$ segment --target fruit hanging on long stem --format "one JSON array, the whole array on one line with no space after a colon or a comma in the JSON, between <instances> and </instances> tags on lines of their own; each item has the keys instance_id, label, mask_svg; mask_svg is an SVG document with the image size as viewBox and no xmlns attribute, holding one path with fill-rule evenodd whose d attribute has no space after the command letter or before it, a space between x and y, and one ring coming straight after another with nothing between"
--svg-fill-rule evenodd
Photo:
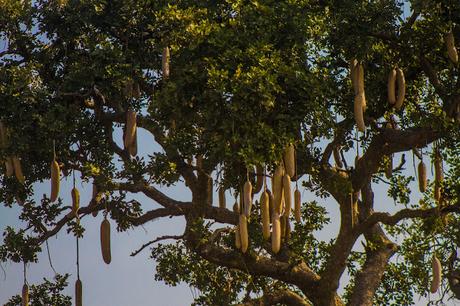
<instances>
[{"instance_id":1,"label":"fruit hanging on long stem","mask_svg":"<svg viewBox=\"0 0 460 306\"><path fill-rule=\"evenodd\" d=\"M29 306L29 288L27 284L24 284L22 290L22 306Z\"/></svg>"},{"instance_id":2,"label":"fruit hanging on long stem","mask_svg":"<svg viewBox=\"0 0 460 306\"><path fill-rule=\"evenodd\" d=\"M59 194L60 184L60 167L56 159L53 159L52 163L51 164L51 193L50 198L51 202L55 202L56 201Z\"/></svg>"},{"instance_id":3,"label":"fruit hanging on long stem","mask_svg":"<svg viewBox=\"0 0 460 306\"><path fill-rule=\"evenodd\" d=\"M163 48L162 57L162 68L163 78L165 79L169 78L170 74L170 50L168 46L167 46Z\"/></svg>"},{"instance_id":4,"label":"fruit hanging on long stem","mask_svg":"<svg viewBox=\"0 0 460 306\"><path fill-rule=\"evenodd\" d=\"M110 264L111 262L111 249L110 228L110 224L108 220L104 219L101 224L100 230L100 234L101 250L103 259L106 264Z\"/></svg>"},{"instance_id":5,"label":"fruit hanging on long stem","mask_svg":"<svg viewBox=\"0 0 460 306\"><path fill-rule=\"evenodd\" d=\"M254 189L254 194L255 194L259 193L262 189L264 180L264 170L263 166L259 165L257 165L256 168L256 174L255 172L256 179L256 183Z\"/></svg>"},{"instance_id":6,"label":"fruit hanging on long stem","mask_svg":"<svg viewBox=\"0 0 460 306\"><path fill-rule=\"evenodd\" d=\"M420 192L425 192L427 188L427 173L426 166L423 161L420 161L419 165L418 163L418 176L419 188Z\"/></svg>"},{"instance_id":7,"label":"fruit hanging on long stem","mask_svg":"<svg viewBox=\"0 0 460 306\"><path fill-rule=\"evenodd\" d=\"M301 194L297 187L294 193L294 212L295 220L298 222L302 221L301 220Z\"/></svg>"},{"instance_id":8,"label":"fruit hanging on long stem","mask_svg":"<svg viewBox=\"0 0 460 306\"><path fill-rule=\"evenodd\" d=\"M75 300L76 306L82 306L82 283L80 279L77 279L75 285Z\"/></svg>"},{"instance_id":9,"label":"fruit hanging on long stem","mask_svg":"<svg viewBox=\"0 0 460 306\"><path fill-rule=\"evenodd\" d=\"M336 147L334 147L333 150L333 156L335 163L338 168L343 168L343 164L340 156L340 152L338 148Z\"/></svg>"},{"instance_id":10,"label":"fruit hanging on long stem","mask_svg":"<svg viewBox=\"0 0 460 306\"><path fill-rule=\"evenodd\" d=\"M75 187L74 187L71 192L72 202L72 212L74 216L78 217L78 213L80 206L80 195L79 190Z\"/></svg>"}]
</instances>

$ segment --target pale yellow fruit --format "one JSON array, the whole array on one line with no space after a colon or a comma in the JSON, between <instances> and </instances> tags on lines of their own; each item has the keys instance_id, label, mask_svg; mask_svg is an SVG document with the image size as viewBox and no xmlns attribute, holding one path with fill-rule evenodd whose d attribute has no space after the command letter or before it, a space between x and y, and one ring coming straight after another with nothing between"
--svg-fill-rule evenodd
<instances>
[{"instance_id":1,"label":"pale yellow fruit","mask_svg":"<svg viewBox=\"0 0 460 306\"><path fill-rule=\"evenodd\" d=\"M218 196L219 200L219 206L220 208L224 208L224 209L226 208L226 204L225 189L222 187L220 187L218 192L219 198Z\"/></svg>"},{"instance_id":2,"label":"pale yellow fruit","mask_svg":"<svg viewBox=\"0 0 460 306\"><path fill-rule=\"evenodd\" d=\"M25 178L23 174L22 168L20 160L17 156L13 156L15 157L12 157L13 166L15 175L18 181L22 184L26 183L25 182Z\"/></svg>"},{"instance_id":3,"label":"pale yellow fruit","mask_svg":"<svg viewBox=\"0 0 460 306\"><path fill-rule=\"evenodd\" d=\"M75 285L75 305L78 306L82 306L82 283L80 279L77 279Z\"/></svg>"},{"instance_id":4,"label":"pale yellow fruit","mask_svg":"<svg viewBox=\"0 0 460 306\"><path fill-rule=\"evenodd\" d=\"M245 254L248 248L248 240L247 219L245 215L239 215L239 227L241 246L241 251Z\"/></svg>"},{"instance_id":5,"label":"pale yellow fruit","mask_svg":"<svg viewBox=\"0 0 460 306\"><path fill-rule=\"evenodd\" d=\"M29 306L29 288L27 284L24 284L22 290L22 306Z\"/></svg>"},{"instance_id":6,"label":"pale yellow fruit","mask_svg":"<svg viewBox=\"0 0 460 306\"><path fill-rule=\"evenodd\" d=\"M170 74L170 51L169 47L165 47L164 49L163 47L162 58L162 68L163 78L165 79L169 78Z\"/></svg>"},{"instance_id":7,"label":"pale yellow fruit","mask_svg":"<svg viewBox=\"0 0 460 306\"><path fill-rule=\"evenodd\" d=\"M108 220L104 219L101 224L100 230L100 234L101 250L103 259L106 264L110 264L111 262L111 249L110 228L110 224Z\"/></svg>"},{"instance_id":8,"label":"pale yellow fruit","mask_svg":"<svg viewBox=\"0 0 460 306\"><path fill-rule=\"evenodd\" d=\"M394 69L392 69L389 74L388 79L387 90L388 100L389 104L391 104L392 105L396 103L396 70Z\"/></svg>"},{"instance_id":9,"label":"pale yellow fruit","mask_svg":"<svg viewBox=\"0 0 460 306\"><path fill-rule=\"evenodd\" d=\"M455 41L454 36L452 31L451 31L445 35L445 42L448 54L449 59L455 64L459 63L458 62L458 54L457 50L455 46Z\"/></svg>"},{"instance_id":10,"label":"pale yellow fruit","mask_svg":"<svg viewBox=\"0 0 460 306\"><path fill-rule=\"evenodd\" d=\"M343 164L341 158L339 150L337 147L334 147L333 152L333 156L335 163L338 169L339 168L343 168Z\"/></svg>"},{"instance_id":11,"label":"pale yellow fruit","mask_svg":"<svg viewBox=\"0 0 460 306\"><path fill-rule=\"evenodd\" d=\"M437 255L433 255L432 260L432 274L433 272L432 279L430 288L430 292L432 293L436 293L438 290L440 286L441 280L441 274L442 270L440 261L439 260L436 256Z\"/></svg>"},{"instance_id":12,"label":"pale yellow fruit","mask_svg":"<svg viewBox=\"0 0 460 306\"><path fill-rule=\"evenodd\" d=\"M270 214L269 199L269 195L265 190L261 195L260 199L261 211L262 226L264 239L267 240L270 238Z\"/></svg>"},{"instance_id":13,"label":"pale yellow fruit","mask_svg":"<svg viewBox=\"0 0 460 306\"><path fill-rule=\"evenodd\" d=\"M294 193L294 210L295 220L298 222L302 221L301 220L301 194L299 190L297 188Z\"/></svg>"},{"instance_id":14,"label":"pale yellow fruit","mask_svg":"<svg viewBox=\"0 0 460 306\"><path fill-rule=\"evenodd\" d=\"M363 93L365 92L364 81L364 69L362 64L358 64L357 67L358 86L358 93Z\"/></svg>"},{"instance_id":15,"label":"pale yellow fruit","mask_svg":"<svg viewBox=\"0 0 460 306\"><path fill-rule=\"evenodd\" d=\"M287 174L286 173L283 177L283 190L285 203L284 204L285 211L284 214L285 215L288 217L289 217L291 210L292 206L291 191L291 186L290 188L291 181L290 176Z\"/></svg>"},{"instance_id":16,"label":"pale yellow fruit","mask_svg":"<svg viewBox=\"0 0 460 306\"><path fill-rule=\"evenodd\" d=\"M282 184L284 172L282 166L278 166L275 170L274 174L273 175L273 184L272 182L273 188L273 192L274 200L275 210L279 215L281 212L282 207L283 191Z\"/></svg>"},{"instance_id":17,"label":"pale yellow fruit","mask_svg":"<svg viewBox=\"0 0 460 306\"><path fill-rule=\"evenodd\" d=\"M237 249L241 249L241 241L239 227L238 225L236 226L235 227L235 246Z\"/></svg>"},{"instance_id":18,"label":"pale yellow fruit","mask_svg":"<svg viewBox=\"0 0 460 306\"><path fill-rule=\"evenodd\" d=\"M397 68L396 72L396 76L398 89L398 93L396 99L395 107L399 110L402 106L404 101L405 95L405 78L402 69L398 68Z\"/></svg>"},{"instance_id":19,"label":"pale yellow fruit","mask_svg":"<svg viewBox=\"0 0 460 306\"><path fill-rule=\"evenodd\" d=\"M50 198L51 202L55 202L56 201L59 194L60 184L60 169L59 165L55 159L54 159L51 164L51 194Z\"/></svg>"},{"instance_id":20,"label":"pale yellow fruit","mask_svg":"<svg viewBox=\"0 0 460 306\"><path fill-rule=\"evenodd\" d=\"M289 144L286 148L284 152L284 155L283 160L284 158L285 171L290 177L294 177L295 175L295 148L293 144Z\"/></svg>"},{"instance_id":21,"label":"pale yellow fruit","mask_svg":"<svg viewBox=\"0 0 460 306\"><path fill-rule=\"evenodd\" d=\"M137 134L137 130L136 128L133 139L128 149L130 155L132 156L136 156L137 154L138 149Z\"/></svg>"},{"instance_id":22,"label":"pale yellow fruit","mask_svg":"<svg viewBox=\"0 0 460 306\"><path fill-rule=\"evenodd\" d=\"M72 213L76 216L78 216L78 211L80 207L80 195L79 190L75 187L74 187L71 192L72 202Z\"/></svg>"},{"instance_id":23,"label":"pale yellow fruit","mask_svg":"<svg viewBox=\"0 0 460 306\"><path fill-rule=\"evenodd\" d=\"M281 245L281 229L280 218L279 214L275 212L273 215L272 224L272 240L271 238L272 245L272 249L273 253L277 254L279 252Z\"/></svg>"},{"instance_id":24,"label":"pale yellow fruit","mask_svg":"<svg viewBox=\"0 0 460 306\"><path fill-rule=\"evenodd\" d=\"M364 132L365 130L364 116L363 111L365 103L365 98L364 93L359 93L355 96L354 101L354 117L359 131Z\"/></svg>"},{"instance_id":25,"label":"pale yellow fruit","mask_svg":"<svg viewBox=\"0 0 460 306\"><path fill-rule=\"evenodd\" d=\"M426 165L422 162L424 161L420 161L420 162L418 165L418 176L419 188L420 192L425 192L427 188L427 174Z\"/></svg>"},{"instance_id":26,"label":"pale yellow fruit","mask_svg":"<svg viewBox=\"0 0 460 306\"><path fill-rule=\"evenodd\" d=\"M252 206L252 185L250 181L246 181L243 188L244 209L244 214L248 217L249 217L251 212Z\"/></svg>"},{"instance_id":27,"label":"pale yellow fruit","mask_svg":"<svg viewBox=\"0 0 460 306\"><path fill-rule=\"evenodd\" d=\"M126 125L125 130L124 145L125 149L129 150L131 145L132 145L134 138L136 134L137 126L137 113L131 110L126 111Z\"/></svg>"}]
</instances>

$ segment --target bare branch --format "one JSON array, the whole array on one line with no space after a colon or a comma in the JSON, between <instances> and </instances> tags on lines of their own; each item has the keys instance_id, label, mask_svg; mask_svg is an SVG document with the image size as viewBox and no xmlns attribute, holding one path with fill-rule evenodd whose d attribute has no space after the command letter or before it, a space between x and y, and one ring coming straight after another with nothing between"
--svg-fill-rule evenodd
<instances>
[{"instance_id":1,"label":"bare branch","mask_svg":"<svg viewBox=\"0 0 460 306\"><path fill-rule=\"evenodd\" d=\"M178 240L183 238L183 235L166 235L157 238L144 244L137 250L131 253L131 254L129 255L133 257L137 255L143 250L147 247L155 243L160 241L167 240L171 239Z\"/></svg>"}]
</instances>

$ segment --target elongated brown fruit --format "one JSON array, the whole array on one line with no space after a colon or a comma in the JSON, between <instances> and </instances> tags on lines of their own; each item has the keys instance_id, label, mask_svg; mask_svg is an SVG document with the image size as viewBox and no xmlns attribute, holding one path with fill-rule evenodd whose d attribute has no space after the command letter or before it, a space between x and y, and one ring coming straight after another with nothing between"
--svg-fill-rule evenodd
<instances>
[{"instance_id":1,"label":"elongated brown fruit","mask_svg":"<svg viewBox=\"0 0 460 306\"><path fill-rule=\"evenodd\" d=\"M239 227L241 246L241 251L245 254L248 248L248 236L247 223L247 219L245 215L239 215Z\"/></svg>"},{"instance_id":2,"label":"elongated brown fruit","mask_svg":"<svg viewBox=\"0 0 460 306\"><path fill-rule=\"evenodd\" d=\"M396 70L394 69L392 69L389 74L388 79L387 90L388 100L389 104L391 104L392 105L396 103Z\"/></svg>"},{"instance_id":3,"label":"elongated brown fruit","mask_svg":"<svg viewBox=\"0 0 460 306\"><path fill-rule=\"evenodd\" d=\"M103 259L106 264L110 264L111 260L111 251L110 230L110 224L108 220L104 219L101 224L100 231L101 248L102 254Z\"/></svg>"},{"instance_id":4,"label":"elongated brown fruit","mask_svg":"<svg viewBox=\"0 0 460 306\"><path fill-rule=\"evenodd\" d=\"M226 208L226 204L225 189L222 187L220 187L219 190L219 207L222 208Z\"/></svg>"},{"instance_id":5,"label":"elongated brown fruit","mask_svg":"<svg viewBox=\"0 0 460 306\"><path fill-rule=\"evenodd\" d=\"M281 235L281 239L284 239L285 237L286 221L287 219L285 215L281 215L283 216L280 216L280 221Z\"/></svg>"},{"instance_id":6,"label":"elongated brown fruit","mask_svg":"<svg viewBox=\"0 0 460 306\"><path fill-rule=\"evenodd\" d=\"M75 285L75 305L78 306L82 306L82 283L80 279L77 279Z\"/></svg>"},{"instance_id":7,"label":"elongated brown fruit","mask_svg":"<svg viewBox=\"0 0 460 306\"><path fill-rule=\"evenodd\" d=\"M365 98L364 93L359 93L355 96L354 101L354 113L355 121L357 125L359 131L363 132L365 131L365 127L363 109L365 104Z\"/></svg>"},{"instance_id":8,"label":"elongated brown fruit","mask_svg":"<svg viewBox=\"0 0 460 306\"><path fill-rule=\"evenodd\" d=\"M458 55L457 50L455 46L455 41L454 36L452 31L451 31L445 35L445 42L448 54L449 59L455 64L459 63L458 62Z\"/></svg>"},{"instance_id":9,"label":"elongated brown fruit","mask_svg":"<svg viewBox=\"0 0 460 306\"><path fill-rule=\"evenodd\" d=\"M441 186L443 179L442 164L442 160L438 153L437 152L435 158L434 162L435 176L434 193L434 197L436 201L440 201L441 199Z\"/></svg>"},{"instance_id":10,"label":"elongated brown fruit","mask_svg":"<svg viewBox=\"0 0 460 306\"><path fill-rule=\"evenodd\" d=\"M341 159L339 149L336 147L334 147L333 151L333 155L335 163L338 168L343 168L343 164Z\"/></svg>"},{"instance_id":11,"label":"elongated brown fruit","mask_svg":"<svg viewBox=\"0 0 460 306\"><path fill-rule=\"evenodd\" d=\"M294 193L294 210L295 220L298 222L302 221L301 220L301 194L299 190L297 188Z\"/></svg>"},{"instance_id":12,"label":"elongated brown fruit","mask_svg":"<svg viewBox=\"0 0 460 306\"><path fill-rule=\"evenodd\" d=\"M259 165L257 165L256 168L256 183L254 189L254 194L255 194L259 193L262 189L264 180L264 170L263 166Z\"/></svg>"},{"instance_id":13,"label":"elongated brown fruit","mask_svg":"<svg viewBox=\"0 0 460 306\"><path fill-rule=\"evenodd\" d=\"M271 241L272 243L272 249L273 253L277 254L279 252L281 244L281 229L280 218L279 214L275 212L273 215L272 226L272 237Z\"/></svg>"},{"instance_id":14,"label":"elongated brown fruit","mask_svg":"<svg viewBox=\"0 0 460 306\"><path fill-rule=\"evenodd\" d=\"M239 227L237 224L235 227L235 246L237 249L241 249L241 241Z\"/></svg>"},{"instance_id":15,"label":"elongated brown fruit","mask_svg":"<svg viewBox=\"0 0 460 306\"><path fill-rule=\"evenodd\" d=\"M430 292L432 293L436 293L438 290L440 286L441 280L441 274L442 270L440 261L439 260L436 256L437 255L433 255L432 260L432 272L433 274L430 288Z\"/></svg>"},{"instance_id":16,"label":"elongated brown fruit","mask_svg":"<svg viewBox=\"0 0 460 306\"><path fill-rule=\"evenodd\" d=\"M250 181L246 181L244 185L243 192L244 192L243 196L244 200L244 214L248 217L250 216L252 205L252 185Z\"/></svg>"},{"instance_id":17,"label":"elongated brown fruit","mask_svg":"<svg viewBox=\"0 0 460 306\"><path fill-rule=\"evenodd\" d=\"M393 155L391 154L388 158L388 162L385 169L385 175L387 179L390 179L392 177L393 165Z\"/></svg>"},{"instance_id":18,"label":"elongated brown fruit","mask_svg":"<svg viewBox=\"0 0 460 306\"><path fill-rule=\"evenodd\" d=\"M26 183L25 182L25 178L23 174L22 169L21 163L18 157L17 156L13 156L15 157L12 157L13 166L15 175L18 181L22 184Z\"/></svg>"},{"instance_id":19,"label":"elongated brown fruit","mask_svg":"<svg viewBox=\"0 0 460 306\"><path fill-rule=\"evenodd\" d=\"M97 206L102 198L102 193L99 193L97 189L97 187L95 183L93 183L92 194L92 198L91 205L93 206ZM92 212L93 217L95 217L98 215L98 211L97 210Z\"/></svg>"},{"instance_id":20,"label":"elongated brown fruit","mask_svg":"<svg viewBox=\"0 0 460 306\"><path fill-rule=\"evenodd\" d=\"M355 59L354 59L350 61L350 76L354 93L355 95L359 93L359 89L358 82L359 82L358 78L358 61Z\"/></svg>"},{"instance_id":21,"label":"elongated brown fruit","mask_svg":"<svg viewBox=\"0 0 460 306\"><path fill-rule=\"evenodd\" d=\"M28 306L29 304L29 289L27 284L24 284L22 290L22 306Z\"/></svg>"},{"instance_id":22,"label":"elongated brown fruit","mask_svg":"<svg viewBox=\"0 0 460 306\"><path fill-rule=\"evenodd\" d=\"M163 78L165 79L169 78L170 74L170 51L169 47L165 47L163 50L162 55L162 68Z\"/></svg>"},{"instance_id":23,"label":"elongated brown fruit","mask_svg":"<svg viewBox=\"0 0 460 306\"><path fill-rule=\"evenodd\" d=\"M137 133L137 128L134 133L133 139L128 149L129 152L131 156L136 156L138 151Z\"/></svg>"},{"instance_id":24,"label":"elongated brown fruit","mask_svg":"<svg viewBox=\"0 0 460 306\"><path fill-rule=\"evenodd\" d=\"M131 110L127 110L126 115L126 123L124 139L124 146L126 150L129 150L133 142L137 127L137 113Z\"/></svg>"},{"instance_id":25,"label":"elongated brown fruit","mask_svg":"<svg viewBox=\"0 0 460 306\"><path fill-rule=\"evenodd\" d=\"M283 177L283 188L285 203L284 207L285 209L284 216L285 214L288 218L290 215L291 210L292 206L291 189L290 185L291 183L291 181L290 176L287 174L286 173Z\"/></svg>"},{"instance_id":26,"label":"elongated brown fruit","mask_svg":"<svg viewBox=\"0 0 460 306\"><path fill-rule=\"evenodd\" d=\"M294 145L290 144L286 147L286 148L284 152L284 159L285 171L290 177L294 177L295 175L295 149Z\"/></svg>"},{"instance_id":27,"label":"elongated brown fruit","mask_svg":"<svg viewBox=\"0 0 460 306\"><path fill-rule=\"evenodd\" d=\"M6 173L6 175L7 177L11 177L14 173L14 168L13 161L11 157L7 157L5 161Z\"/></svg>"},{"instance_id":28,"label":"elongated brown fruit","mask_svg":"<svg viewBox=\"0 0 460 306\"><path fill-rule=\"evenodd\" d=\"M420 192L425 192L427 188L427 179L426 166L423 161L420 161L419 165L418 163L418 176L419 188Z\"/></svg>"},{"instance_id":29,"label":"elongated brown fruit","mask_svg":"<svg viewBox=\"0 0 460 306\"><path fill-rule=\"evenodd\" d=\"M399 110L402 106L404 101L405 95L405 78L402 69L398 68L396 70L396 77L397 81L398 93L396 99L395 107Z\"/></svg>"},{"instance_id":30,"label":"elongated brown fruit","mask_svg":"<svg viewBox=\"0 0 460 306\"><path fill-rule=\"evenodd\" d=\"M51 202L55 202L56 201L59 194L60 184L60 169L59 165L55 159L54 159L51 164L51 193L50 198Z\"/></svg>"},{"instance_id":31,"label":"elongated brown fruit","mask_svg":"<svg viewBox=\"0 0 460 306\"><path fill-rule=\"evenodd\" d=\"M279 215L281 213L282 205L283 191L282 184L284 172L282 166L278 166L275 170L274 174L273 175L273 184L272 182L273 188L272 188L274 198L275 210Z\"/></svg>"},{"instance_id":32,"label":"elongated brown fruit","mask_svg":"<svg viewBox=\"0 0 460 306\"><path fill-rule=\"evenodd\" d=\"M80 195L79 190L75 187L74 187L71 192L72 202L72 212L74 215L78 217L78 211L80 207Z\"/></svg>"},{"instance_id":33,"label":"elongated brown fruit","mask_svg":"<svg viewBox=\"0 0 460 306\"><path fill-rule=\"evenodd\" d=\"M261 211L262 226L264 239L267 240L270 238L270 214L269 199L269 195L265 190L261 195L260 199Z\"/></svg>"}]
</instances>

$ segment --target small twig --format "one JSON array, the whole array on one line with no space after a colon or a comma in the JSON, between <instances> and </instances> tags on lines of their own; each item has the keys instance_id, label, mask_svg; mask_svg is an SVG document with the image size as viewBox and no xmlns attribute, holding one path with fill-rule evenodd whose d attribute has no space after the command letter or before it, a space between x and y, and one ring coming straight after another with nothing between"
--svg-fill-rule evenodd
<instances>
[{"instance_id":1,"label":"small twig","mask_svg":"<svg viewBox=\"0 0 460 306\"><path fill-rule=\"evenodd\" d=\"M181 239L185 236L181 235L166 235L157 238L143 245L137 250L130 254L132 255L129 255L133 257L137 255L143 250L147 247L157 242L164 240L172 239L177 240Z\"/></svg>"}]
</instances>

